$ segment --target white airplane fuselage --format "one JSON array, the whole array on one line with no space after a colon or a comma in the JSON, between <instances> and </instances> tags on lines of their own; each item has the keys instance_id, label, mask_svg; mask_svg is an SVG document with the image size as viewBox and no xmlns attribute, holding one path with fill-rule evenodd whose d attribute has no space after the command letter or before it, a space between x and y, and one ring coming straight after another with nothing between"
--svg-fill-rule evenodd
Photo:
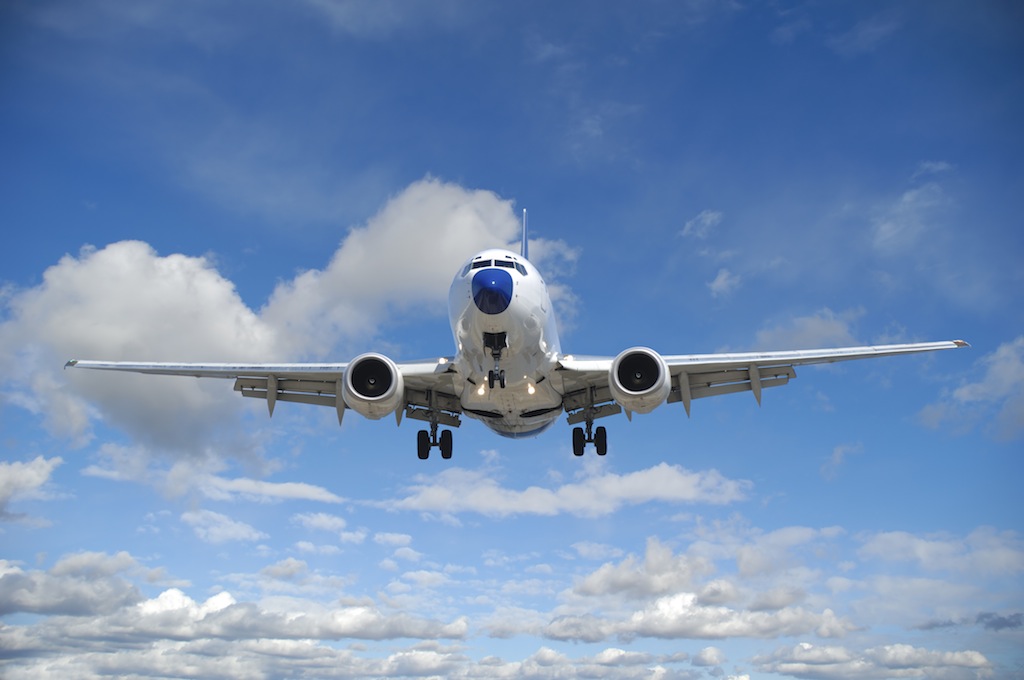
<instances>
[{"instance_id":1,"label":"white airplane fuselage","mask_svg":"<svg viewBox=\"0 0 1024 680\"><path fill-rule=\"evenodd\" d=\"M556 323L546 285L538 270L523 257L507 250L493 249L480 252L467 261L455 277L449 292L449 318L457 350L455 361L459 378L455 385L465 414L480 420L496 433L515 438L535 435L552 424L562 411L562 397L553 375L560 351Z\"/></svg>"}]
</instances>

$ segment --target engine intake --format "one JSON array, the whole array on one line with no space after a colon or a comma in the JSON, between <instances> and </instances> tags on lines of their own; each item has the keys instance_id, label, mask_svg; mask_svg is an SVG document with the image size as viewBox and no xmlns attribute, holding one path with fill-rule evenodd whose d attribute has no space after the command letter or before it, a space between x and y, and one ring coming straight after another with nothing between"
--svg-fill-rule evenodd
<instances>
[{"instance_id":1,"label":"engine intake","mask_svg":"<svg viewBox=\"0 0 1024 680\"><path fill-rule=\"evenodd\" d=\"M369 419L379 419L395 411L403 405L404 397L404 379L394 362L381 354L367 353L357 357L350 362L345 373L342 389L342 396L346 405Z\"/></svg>"},{"instance_id":2,"label":"engine intake","mask_svg":"<svg viewBox=\"0 0 1024 680\"><path fill-rule=\"evenodd\" d=\"M670 373L667 364L657 352L645 347L636 347L624 351L615 358L610 369L609 388L614 399L626 410L641 413L648 413L666 401L670 393L671 387Z\"/></svg>"}]
</instances>

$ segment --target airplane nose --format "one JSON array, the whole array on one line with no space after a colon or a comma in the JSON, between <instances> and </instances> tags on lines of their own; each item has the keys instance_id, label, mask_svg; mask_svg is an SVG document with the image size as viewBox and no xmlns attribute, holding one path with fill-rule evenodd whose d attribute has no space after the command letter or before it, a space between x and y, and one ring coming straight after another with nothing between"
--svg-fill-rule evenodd
<instances>
[{"instance_id":1,"label":"airplane nose","mask_svg":"<svg viewBox=\"0 0 1024 680\"><path fill-rule=\"evenodd\" d=\"M507 310L512 298L513 284L511 275L506 270L495 268L484 268L475 274L472 281L472 293L473 299L478 309L486 314L495 315Z\"/></svg>"}]
</instances>

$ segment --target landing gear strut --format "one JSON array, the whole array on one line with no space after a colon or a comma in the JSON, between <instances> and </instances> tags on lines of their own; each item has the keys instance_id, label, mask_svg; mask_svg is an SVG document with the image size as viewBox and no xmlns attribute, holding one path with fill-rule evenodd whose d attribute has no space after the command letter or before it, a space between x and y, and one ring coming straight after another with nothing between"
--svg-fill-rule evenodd
<instances>
[{"instance_id":1,"label":"landing gear strut","mask_svg":"<svg viewBox=\"0 0 1024 680\"><path fill-rule=\"evenodd\" d=\"M419 460L425 460L429 458L430 450L435 446L439 448L443 459L449 459L452 457L453 445L452 431L448 430L441 431L438 437L438 424L432 421L430 431L422 430L418 431L417 444L417 452Z\"/></svg>"},{"instance_id":2,"label":"landing gear strut","mask_svg":"<svg viewBox=\"0 0 1024 680\"><path fill-rule=\"evenodd\" d=\"M489 389L494 389L496 382L503 390L506 386L505 371L500 369L498 365L502 355L503 350L508 347L507 335L505 332L493 333L483 332L483 343L484 347L491 350L491 355L494 362L494 369L488 372L488 385Z\"/></svg>"},{"instance_id":3,"label":"landing gear strut","mask_svg":"<svg viewBox=\"0 0 1024 680\"><path fill-rule=\"evenodd\" d=\"M604 456L607 452L607 435L606 428L602 426L597 427L594 431L592 421L587 421L585 430L581 427L575 427L573 430L573 454L578 457L583 455L587 443L594 443L598 456Z\"/></svg>"}]
</instances>

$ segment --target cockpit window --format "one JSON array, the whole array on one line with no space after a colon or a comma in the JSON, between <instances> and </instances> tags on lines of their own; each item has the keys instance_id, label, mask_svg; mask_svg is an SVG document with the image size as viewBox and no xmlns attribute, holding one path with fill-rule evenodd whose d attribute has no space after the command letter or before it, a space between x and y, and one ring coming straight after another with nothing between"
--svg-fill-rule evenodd
<instances>
[{"instance_id":1,"label":"cockpit window","mask_svg":"<svg viewBox=\"0 0 1024 680\"><path fill-rule=\"evenodd\" d=\"M527 271L524 265L516 261L508 260L495 260L483 259L467 263L464 267L460 276L466 276L472 270L495 266L503 268L516 269L521 275L526 276Z\"/></svg>"}]
</instances>

